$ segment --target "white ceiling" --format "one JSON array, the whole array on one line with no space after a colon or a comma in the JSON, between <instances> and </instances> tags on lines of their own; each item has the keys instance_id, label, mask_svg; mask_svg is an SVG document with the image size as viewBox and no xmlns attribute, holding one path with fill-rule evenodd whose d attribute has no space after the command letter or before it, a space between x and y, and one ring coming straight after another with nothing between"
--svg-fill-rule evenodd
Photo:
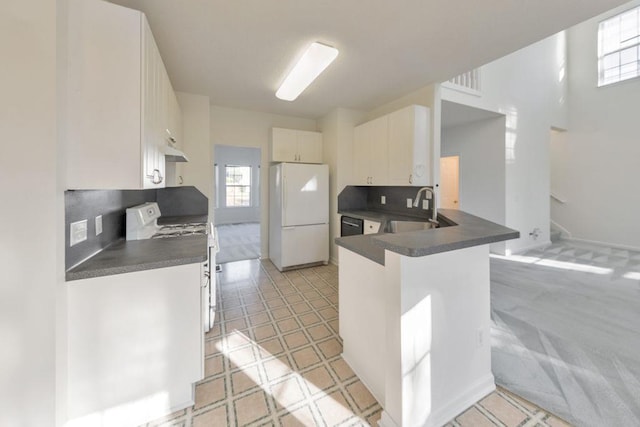
<instances>
[{"instance_id":1,"label":"white ceiling","mask_svg":"<svg viewBox=\"0 0 640 427\"><path fill-rule=\"evenodd\" d=\"M112 0L112 2L140 10L146 13L175 90L208 95L215 105L313 118L321 117L335 107L369 110L428 84L441 81L491 61L623 3L619 0L399 0L187 0ZM296 101L288 102L275 98L275 91L297 58L313 40L337 47L340 53L336 60Z\"/></svg>"}]
</instances>

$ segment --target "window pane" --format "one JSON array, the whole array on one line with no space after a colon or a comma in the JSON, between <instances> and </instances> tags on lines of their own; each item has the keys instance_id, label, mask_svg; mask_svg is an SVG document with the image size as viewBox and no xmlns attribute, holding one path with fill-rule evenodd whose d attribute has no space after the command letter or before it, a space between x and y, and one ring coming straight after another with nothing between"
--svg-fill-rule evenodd
<instances>
[{"instance_id":1,"label":"window pane","mask_svg":"<svg viewBox=\"0 0 640 427\"><path fill-rule=\"evenodd\" d=\"M620 63L620 54L617 52L605 56L603 61L604 67L605 70L610 69L615 67L619 67Z\"/></svg>"},{"instance_id":2,"label":"window pane","mask_svg":"<svg viewBox=\"0 0 640 427\"><path fill-rule=\"evenodd\" d=\"M626 64L621 66L620 76L620 80L623 80L631 78L638 76L638 63L636 62L632 62L634 63Z\"/></svg>"},{"instance_id":3,"label":"window pane","mask_svg":"<svg viewBox=\"0 0 640 427\"><path fill-rule=\"evenodd\" d=\"M226 185L226 207L246 207L251 206L251 166L234 166L226 165L226 175L225 179Z\"/></svg>"},{"instance_id":4,"label":"window pane","mask_svg":"<svg viewBox=\"0 0 640 427\"><path fill-rule=\"evenodd\" d=\"M247 166L226 166L226 185L251 185L251 167Z\"/></svg>"},{"instance_id":5,"label":"window pane","mask_svg":"<svg viewBox=\"0 0 640 427\"><path fill-rule=\"evenodd\" d=\"M620 55L621 55L621 59L620 61L622 65L628 64L634 62L636 62L638 58L637 55L637 48L635 45L634 47L623 50Z\"/></svg>"},{"instance_id":6,"label":"window pane","mask_svg":"<svg viewBox=\"0 0 640 427\"><path fill-rule=\"evenodd\" d=\"M601 22L598 29L599 80L600 86L635 77L640 76L640 6L617 15Z\"/></svg>"}]
</instances>

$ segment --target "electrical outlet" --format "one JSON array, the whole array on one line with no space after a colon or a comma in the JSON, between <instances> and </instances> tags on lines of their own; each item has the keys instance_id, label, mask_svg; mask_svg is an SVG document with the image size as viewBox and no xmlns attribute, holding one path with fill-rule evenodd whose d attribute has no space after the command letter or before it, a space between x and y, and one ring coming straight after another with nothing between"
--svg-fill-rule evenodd
<instances>
[{"instance_id":1,"label":"electrical outlet","mask_svg":"<svg viewBox=\"0 0 640 427\"><path fill-rule=\"evenodd\" d=\"M87 240L87 230L88 226L87 224L87 220L83 220L81 221L74 222L70 224L70 246L73 246L83 241Z\"/></svg>"},{"instance_id":2,"label":"electrical outlet","mask_svg":"<svg viewBox=\"0 0 640 427\"><path fill-rule=\"evenodd\" d=\"M101 234L103 232L103 228L102 215L99 215L95 217L95 232L96 236Z\"/></svg>"},{"instance_id":3,"label":"electrical outlet","mask_svg":"<svg viewBox=\"0 0 640 427\"><path fill-rule=\"evenodd\" d=\"M413 206L413 200L411 198L407 198L407 208L412 208Z\"/></svg>"},{"instance_id":4,"label":"electrical outlet","mask_svg":"<svg viewBox=\"0 0 640 427\"><path fill-rule=\"evenodd\" d=\"M386 198L383 194L381 197L381 204L384 204L382 205L386 204Z\"/></svg>"},{"instance_id":5,"label":"electrical outlet","mask_svg":"<svg viewBox=\"0 0 640 427\"><path fill-rule=\"evenodd\" d=\"M432 193L428 191L425 191L425 196L424 194L425 199L431 199L432 197Z\"/></svg>"},{"instance_id":6,"label":"electrical outlet","mask_svg":"<svg viewBox=\"0 0 640 427\"><path fill-rule=\"evenodd\" d=\"M424 199L422 202L422 209L425 210L429 209L429 204L428 200Z\"/></svg>"}]
</instances>

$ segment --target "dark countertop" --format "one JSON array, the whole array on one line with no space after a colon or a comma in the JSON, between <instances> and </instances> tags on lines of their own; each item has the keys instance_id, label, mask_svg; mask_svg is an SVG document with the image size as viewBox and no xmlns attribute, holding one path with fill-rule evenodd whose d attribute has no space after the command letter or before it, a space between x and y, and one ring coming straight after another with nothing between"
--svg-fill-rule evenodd
<instances>
[{"instance_id":1,"label":"dark countertop","mask_svg":"<svg viewBox=\"0 0 640 427\"><path fill-rule=\"evenodd\" d=\"M341 237L335 239L336 244L350 250L379 264L384 265L384 251L389 250L409 257L418 257L475 246L487 244L518 238L520 232L458 210L440 209L437 216L454 225L428 230L407 232L391 234L386 233ZM387 220L400 219L415 220L415 217L370 211L360 211L341 211L340 214L365 219L382 222L381 229L385 227Z\"/></svg>"},{"instance_id":2,"label":"dark countertop","mask_svg":"<svg viewBox=\"0 0 640 427\"><path fill-rule=\"evenodd\" d=\"M205 262L207 258L207 235L197 235L160 239L150 239L129 241L122 239L115 242L94 256L66 272L66 281L70 281L132 272L188 264Z\"/></svg>"}]
</instances>

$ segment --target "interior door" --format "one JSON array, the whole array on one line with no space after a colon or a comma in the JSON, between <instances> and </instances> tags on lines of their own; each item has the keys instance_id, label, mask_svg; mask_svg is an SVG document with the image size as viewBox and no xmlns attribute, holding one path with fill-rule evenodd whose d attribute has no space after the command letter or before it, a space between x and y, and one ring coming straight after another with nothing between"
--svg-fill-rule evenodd
<instances>
[{"instance_id":1,"label":"interior door","mask_svg":"<svg viewBox=\"0 0 640 427\"><path fill-rule=\"evenodd\" d=\"M287 163L282 165L282 192L283 198L282 227L303 225L328 223L328 206L329 200L328 165L294 164Z\"/></svg>"},{"instance_id":2,"label":"interior door","mask_svg":"<svg viewBox=\"0 0 640 427\"><path fill-rule=\"evenodd\" d=\"M440 158L440 199L441 207L447 209L459 209L459 156L450 156Z\"/></svg>"}]
</instances>

